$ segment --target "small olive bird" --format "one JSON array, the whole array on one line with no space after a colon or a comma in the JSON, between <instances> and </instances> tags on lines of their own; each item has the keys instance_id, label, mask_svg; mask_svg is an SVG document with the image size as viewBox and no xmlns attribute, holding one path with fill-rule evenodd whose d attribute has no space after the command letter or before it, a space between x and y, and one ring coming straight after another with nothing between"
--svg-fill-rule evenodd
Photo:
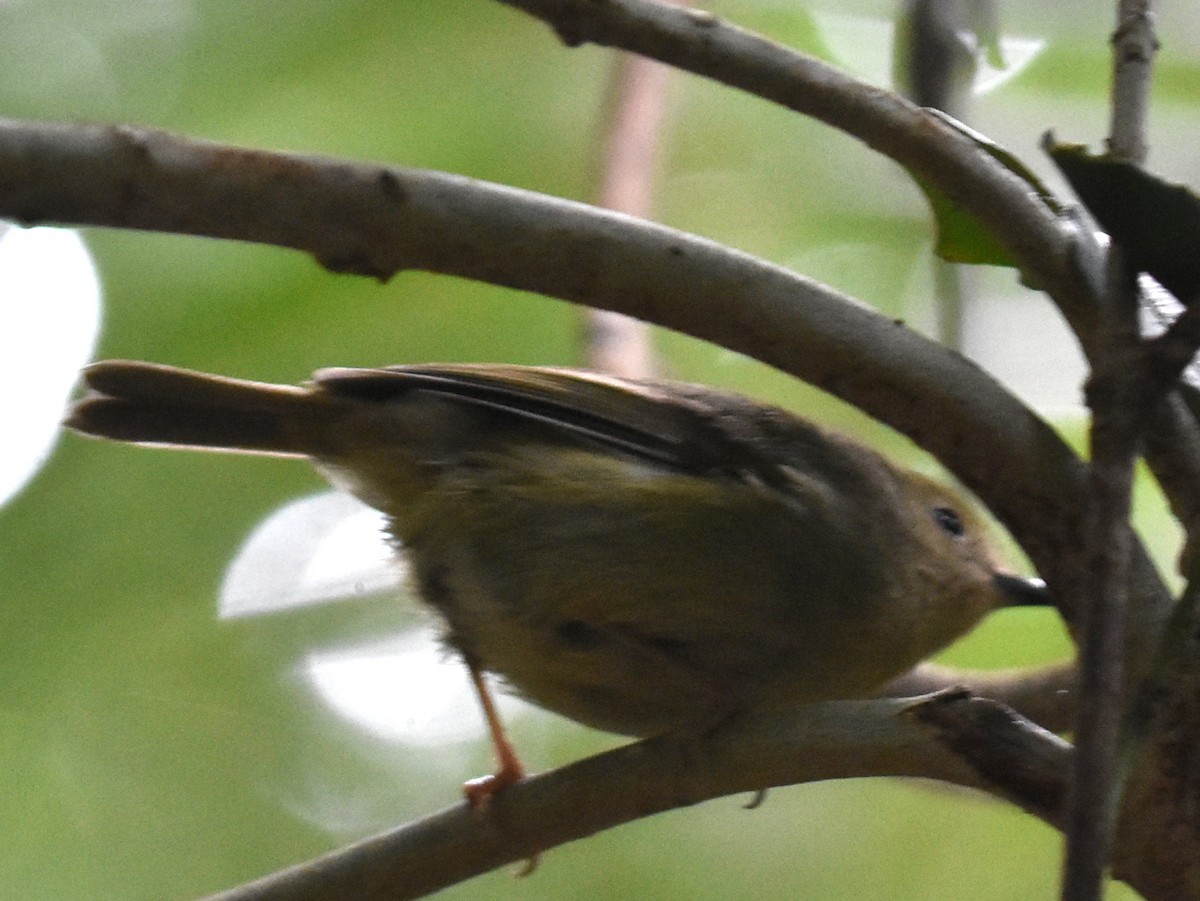
<instances>
[{"instance_id":1,"label":"small olive bird","mask_svg":"<svg viewBox=\"0 0 1200 901\"><path fill-rule=\"evenodd\" d=\"M707 728L747 709L867 695L970 629L988 612L1004 606L1050 603L1043 583L999 571L977 517L951 492L921 475L898 468L873 451L777 408L706 387L662 381L626 380L578 370L492 365L429 365L321 370L301 388L238 380L141 362L109 361L85 370L87 391L65 424L82 433L135 443L309 458L325 476L386 515L391 535L412 561L418 591L445 619L445 639L465 660L481 698L499 760L498 773L467 785L475 803L523 775L481 677L489 670L530 701L590 726L636 737Z\"/></svg>"}]
</instances>

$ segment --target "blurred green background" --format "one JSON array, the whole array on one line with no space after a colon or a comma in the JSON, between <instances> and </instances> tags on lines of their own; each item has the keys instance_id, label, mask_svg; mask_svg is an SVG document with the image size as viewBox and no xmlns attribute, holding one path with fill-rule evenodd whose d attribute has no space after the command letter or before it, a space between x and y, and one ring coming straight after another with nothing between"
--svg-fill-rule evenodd
<instances>
[{"instance_id":1,"label":"blurred green background","mask_svg":"<svg viewBox=\"0 0 1200 901\"><path fill-rule=\"evenodd\" d=\"M460 782L492 765L482 733L436 746L407 743L358 726L314 691L310 657L385 638L414 618L410 603L348 603L233 621L217 619L216 595L227 565L252 527L279 505L323 485L302 463L154 452L66 437L34 480L0 511L0 797L7 799L0 829L0 897L71 899L181 899L212 892L458 801ZM12 0L0 5L0 114L20 118L133 122L234 143L447 170L575 198L593 196L601 104L613 58L595 47L566 51L541 24L489 0L131 0ZM877 780L781 788L752 813L735 797L632 824L549 854L528 880L497 872L446 892L448 898L728 898L752 886L755 896L815 899L1002 899L1054 897L1061 848L1058 835L1027 816L977 795L926 784ZM578 314L564 304L452 279L407 273L387 284L328 274L297 253L190 238L93 230L86 235L104 287L104 324L97 357L137 357L256 378L297 381L319 366L462 360L576 363ZM660 219L801 270L923 328L932 321L928 214L900 170L841 135L735 92L682 76L674 82L658 204ZM1025 71L973 101L971 122L1055 180L1034 146L1044 128L1098 145L1107 123L1109 9L1080 1L1002 6L1004 34L1042 42ZM968 313L967 348L1037 402L1078 442L1078 359L1042 298L1019 289L1011 272L981 271ZM892 3L729 1L713 6L720 14L873 78L886 75ZM665 333L658 342L673 375L737 388L790 405L928 467L908 444L819 393L729 352ZM1164 45L1151 138L1154 164L1171 177L1196 183L1200 54L1175 36L1199 34L1196 9L1178 4L1162 11ZM1062 658L1068 646L1052 614L1015 610L998 616L946 657L963 665L1006 666ZM612 745L615 740L545 714L515 714L514 735L533 769L545 769ZM1167 569L1177 536L1146 484L1138 496L1141 529ZM402 718L416 685L377 684ZM0 330L19 330L18 296L0 297ZM1020 356L1027 337L1038 347L1033 360Z\"/></svg>"}]
</instances>

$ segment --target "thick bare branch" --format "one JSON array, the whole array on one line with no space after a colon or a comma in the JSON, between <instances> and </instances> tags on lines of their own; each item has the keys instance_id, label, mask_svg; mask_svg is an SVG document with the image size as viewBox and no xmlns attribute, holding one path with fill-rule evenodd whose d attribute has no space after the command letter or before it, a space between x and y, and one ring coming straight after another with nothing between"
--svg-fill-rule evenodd
<instances>
[{"instance_id":1,"label":"thick bare branch","mask_svg":"<svg viewBox=\"0 0 1200 901\"><path fill-rule=\"evenodd\" d=\"M945 693L922 699L827 703L789 712L761 711L700 738L663 737L629 745L508 787L478 811L462 805L215 897L209 901L328 901L350 898L366 901L414 898L629 820L731 794L754 792L765 787L856 776L889 775L928 777L996 793L1051 823L1057 822L1070 746L997 704L960 693Z\"/></svg>"},{"instance_id":2,"label":"thick bare branch","mask_svg":"<svg viewBox=\"0 0 1200 901\"><path fill-rule=\"evenodd\" d=\"M578 204L451 175L228 148L143 129L0 124L0 214L26 221L48 221L170 231L261 242L305 250L330 267L384 277L409 267L468 277L623 312L696 335L764 360L849 400L917 439L981 491L994 483L1008 486L990 498L1004 515L1027 503L1037 508L1009 518L1036 548L1039 561L1053 566L1057 514L1067 514L1082 472L1077 460L1051 430L978 367L856 301L779 267L678 231Z\"/></svg>"}]
</instances>

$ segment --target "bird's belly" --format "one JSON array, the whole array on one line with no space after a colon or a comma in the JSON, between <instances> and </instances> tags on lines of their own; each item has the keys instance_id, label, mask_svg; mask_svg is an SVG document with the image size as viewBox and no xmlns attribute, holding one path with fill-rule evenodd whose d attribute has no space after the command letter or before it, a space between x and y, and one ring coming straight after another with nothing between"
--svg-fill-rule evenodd
<instances>
[{"instance_id":1,"label":"bird's belly","mask_svg":"<svg viewBox=\"0 0 1200 901\"><path fill-rule=\"evenodd\" d=\"M642 736L711 722L744 706L780 699L798 703L865 692L892 673L875 674L870 662L847 668L844 657L855 652L857 611L846 599L876 597L872 571L828 520L781 503L771 494L750 487L583 458L577 472L561 453L518 472L510 459L501 467L463 470L427 498L397 529L412 558L421 594L446 619L448 641L474 665L500 675L519 693L543 707L603 730Z\"/></svg>"}]
</instances>

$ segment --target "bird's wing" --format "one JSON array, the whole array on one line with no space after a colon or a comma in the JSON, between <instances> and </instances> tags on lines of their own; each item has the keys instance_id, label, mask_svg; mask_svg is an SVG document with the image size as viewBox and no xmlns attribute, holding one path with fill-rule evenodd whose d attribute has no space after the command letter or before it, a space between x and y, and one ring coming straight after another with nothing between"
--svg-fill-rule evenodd
<instances>
[{"instance_id":1,"label":"bird's wing","mask_svg":"<svg viewBox=\"0 0 1200 901\"><path fill-rule=\"evenodd\" d=\"M335 395L383 403L418 391L548 428L562 440L601 446L654 463L689 472L711 475L734 469L769 465L753 442L732 433L701 402L702 397L718 397L752 407L749 401L716 392L702 395L682 396L667 383L628 380L580 370L539 367L464 365L423 365L368 369L325 369L314 375L316 386Z\"/></svg>"}]
</instances>

